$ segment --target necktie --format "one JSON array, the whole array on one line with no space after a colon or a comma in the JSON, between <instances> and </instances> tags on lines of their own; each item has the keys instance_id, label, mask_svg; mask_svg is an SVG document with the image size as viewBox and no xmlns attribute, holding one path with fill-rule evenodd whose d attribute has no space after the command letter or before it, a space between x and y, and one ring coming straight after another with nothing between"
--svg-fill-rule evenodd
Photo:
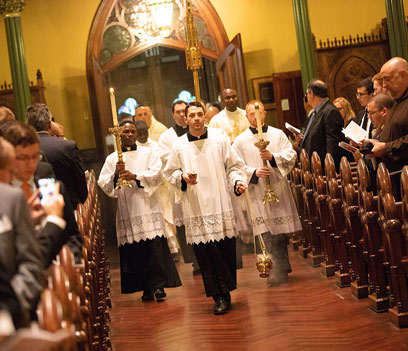
<instances>
[{"instance_id":1,"label":"necktie","mask_svg":"<svg viewBox=\"0 0 408 351\"><path fill-rule=\"evenodd\" d=\"M21 185L21 189L24 191L25 197L26 195L27 201L32 195L31 188L29 184L26 182L25 182Z\"/></svg>"},{"instance_id":2,"label":"necktie","mask_svg":"<svg viewBox=\"0 0 408 351\"><path fill-rule=\"evenodd\" d=\"M367 125L368 121L367 111L365 110L362 121L362 123L361 127L365 130L367 129Z\"/></svg>"},{"instance_id":3,"label":"necktie","mask_svg":"<svg viewBox=\"0 0 408 351\"><path fill-rule=\"evenodd\" d=\"M311 126L313 121L316 114L316 113L314 110L312 114L310 117L309 122L305 131L302 141L301 145L303 145L304 140L306 140L306 137L310 129L310 125Z\"/></svg>"}]
</instances>

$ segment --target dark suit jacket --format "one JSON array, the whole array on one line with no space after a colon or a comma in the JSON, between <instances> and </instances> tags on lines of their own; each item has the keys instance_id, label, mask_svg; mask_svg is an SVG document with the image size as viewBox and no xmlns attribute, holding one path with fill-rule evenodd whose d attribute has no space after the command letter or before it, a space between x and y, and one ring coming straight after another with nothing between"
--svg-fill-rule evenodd
<instances>
[{"instance_id":1,"label":"dark suit jacket","mask_svg":"<svg viewBox=\"0 0 408 351\"><path fill-rule=\"evenodd\" d=\"M23 313L25 322L27 322L29 317L29 312L34 310L43 287L43 282L45 269L45 265L38 242L35 237L34 228L31 218L25 195L21 189L0 182L0 191L1 195L0 208L0 261L4 267L4 271L7 275L13 289L18 298Z\"/></svg>"},{"instance_id":2,"label":"dark suit jacket","mask_svg":"<svg viewBox=\"0 0 408 351\"><path fill-rule=\"evenodd\" d=\"M346 141L342 130L344 123L342 116L336 107L331 102L328 101L324 102L319 111L314 117L312 121L307 134L301 144L301 148L306 150L310 158L315 150L319 155L323 166L326 153L330 153L334 160L337 170L339 167L341 157L345 155L345 151L337 145L341 141Z\"/></svg>"},{"instance_id":3,"label":"dark suit jacket","mask_svg":"<svg viewBox=\"0 0 408 351\"><path fill-rule=\"evenodd\" d=\"M83 163L78 150L74 141L53 137L47 133L39 133L40 144L40 148L46 155L48 161L53 167L57 179L63 182L70 197L72 206L75 210L78 203L83 203L86 199L88 193L85 176Z\"/></svg>"},{"instance_id":4,"label":"dark suit jacket","mask_svg":"<svg viewBox=\"0 0 408 351\"><path fill-rule=\"evenodd\" d=\"M75 257L76 262L79 262L82 256L82 247L83 241L77 225L69 196L65 188L64 184L60 181L60 193L63 195L65 204L64 208L63 217L67 224L65 229L62 234L54 237L43 238L43 244L48 247L47 259L52 261L59 252L63 245L66 243L68 244ZM39 162L39 163L34 176L34 181L38 187L38 179L45 178L52 178L52 167L50 164L43 162Z\"/></svg>"},{"instance_id":5,"label":"dark suit jacket","mask_svg":"<svg viewBox=\"0 0 408 351\"><path fill-rule=\"evenodd\" d=\"M21 327L21 319L22 315L19 303L18 302L17 297L15 293L10 284L10 280L8 276L4 265L0 262L0 311L5 310L9 312L13 319L14 324L16 328Z\"/></svg>"}]
</instances>

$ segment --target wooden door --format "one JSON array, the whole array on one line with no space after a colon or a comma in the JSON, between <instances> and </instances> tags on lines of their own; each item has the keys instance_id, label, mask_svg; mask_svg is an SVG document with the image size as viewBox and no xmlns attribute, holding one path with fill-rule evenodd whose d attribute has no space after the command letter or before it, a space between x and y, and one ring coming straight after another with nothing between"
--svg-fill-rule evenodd
<instances>
[{"instance_id":1,"label":"wooden door","mask_svg":"<svg viewBox=\"0 0 408 351\"><path fill-rule=\"evenodd\" d=\"M274 92L279 128L285 131L284 124L287 122L300 129L306 117L306 114L303 105L303 98L304 94L302 84L301 75L300 71L291 71L289 72L276 73L272 75L273 79Z\"/></svg>"},{"instance_id":2,"label":"wooden door","mask_svg":"<svg viewBox=\"0 0 408 351\"><path fill-rule=\"evenodd\" d=\"M246 82L245 66L244 65L242 49L241 35L237 34L233 39L226 47L219 57L216 63L216 68L220 92L227 88L232 88L237 90L239 106L244 108L248 101L248 94Z\"/></svg>"}]
</instances>

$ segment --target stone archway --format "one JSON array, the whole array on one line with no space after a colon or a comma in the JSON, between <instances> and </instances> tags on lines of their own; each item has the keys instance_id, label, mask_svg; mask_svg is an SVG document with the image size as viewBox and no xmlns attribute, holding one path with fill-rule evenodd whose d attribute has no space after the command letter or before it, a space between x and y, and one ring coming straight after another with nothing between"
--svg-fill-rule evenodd
<instances>
[{"instance_id":1,"label":"stone archway","mask_svg":"<svg viewBox=\"0 0 408 351\"><path fill-rule=\"evenodd\" d=\"M185 49L184 33L185 11L185 0L174 0L173 20L170 37L163 38L139 26L134 18L130 18L129 14L132 7L138 5L142 0L103 0L98 8L93 21L88 39L87 54L87 78L97 147L99 156L104 158L104 138L111 124L111 113L108 94L108 87L105 81L104 75L131 58L152 47L158 45L181 50ZM209 0L192 0L192 12L194 17L203 56L216 60L228 44L228 38L224 27L218 15Z\"/></svg>"}]
</instances>

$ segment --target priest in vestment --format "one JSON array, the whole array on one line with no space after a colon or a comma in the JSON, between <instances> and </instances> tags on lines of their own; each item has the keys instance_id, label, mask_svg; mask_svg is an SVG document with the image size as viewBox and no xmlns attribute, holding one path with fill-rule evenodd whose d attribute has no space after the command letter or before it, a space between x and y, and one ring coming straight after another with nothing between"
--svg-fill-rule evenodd
<instances>
[{"instance_id":1,"label":"priest in vestment","mask_svg":"<svg viewBox=\"0 0 408 351\"><path fill-rule=\"evenodd\" d=\"M253 167L259 169L263 167L263 160L267 161L267 174L263 173L258 177L258 171L251 178L248 190L252 204L245 204L252 207L252 212L248 207L248 213L253 213L252 223L254 235L262 235L268 252L272 255L272 259L274 264L268 279L268 283L273 286L278 285L288 280L288 273L292 272L289 260L287 247L288 243L288 234L301 230L301 224L289 183L286 177L292 169L296 160L296 153L284 132L279 129L264 125L266 113L263 104L259 101L253 100L247 104L246 111L250 127L235 139L233 148L249 167ZM259 140L255 108L257 102L260 107L260 117L263 134L263 139L269 141L269 145L263 150L259 150L254 144ZM262 203L266 185L265 176L269 177L272 189L279 197L279 202Z\"/></svg>"},{"instance_id":2,"label":"priest in vestment","mask_svg":"<svg viewBox=\"0 0 408 351\"><path fill-rule=\"evenodd\" d=\"M244 110L240 109L238 106L238 98L236 90L227 88L223 90L222 94L222 98L223 104L226 107L212 118L209 123L209 127L220 128L224 130L227 134L232 145L236 137L249 127L249 124Z\"/></svg>"},{"instance_id":3,"label":"priest in vestment","mask_svg":"<svg viewBox=\"0 0 408 351\"><path fill-rule=\"evenodd\" d=\"M154 300L161 301L167 296L163 288L180 286L181 284L175 265L171 256L166 238L164 234L164 220L159 203L157 190L162 181L161 170L161 162L157 153L151 148L136 145L136 128L133 122L129 121L122 122L124 129L121 135L123 158L123 162L118 162L117 151L107 157L100 174L98 184L107 195L118 199L117 206L116 228L120 257L121 285L122 293L131 293L139 291L143 291L142 301ZM124 179L132 182L133 187L123 187L114 189L119 176Z\"/></svg>"},{"instance_id":4,"label":"priest in vestment","mask_svg":"<svg viewBox=\"0 0 408 351\"><path fill-rule=\"evenodd\" d=\"M136 108L135 113L134 120L137 121L145 121L149 129L149 137L153 140L157 142L158 142L160 136L163 132L167 130L167 128L164 124L160 122L153 116L151 108L148 106L145 106L141 105Z\"/></svg>"},{"instance_id":5,"label":"priest in vestment","mask_svg":"<svg viewBox=\"0 0 408 351\"><path fill-rule=\"evenodd\" d=\"M228 138L223 130L212 128L205 128L205 111L200 102L191 102L186 108L186 121L190 131L175 141L168 161L163 173L165 178L175 187L176 195L176 202L181 202L187 242L192 245L202 274L206 295L213 298L215 302L214 314L222 314L227 312L230 307L230 291L236 289L236 275L235 238L237 234L236 220L231 201L231 196L239 195L245 191L247 179L245 171L245 166L232 149Z\"/></svg>"}]
</instances>

